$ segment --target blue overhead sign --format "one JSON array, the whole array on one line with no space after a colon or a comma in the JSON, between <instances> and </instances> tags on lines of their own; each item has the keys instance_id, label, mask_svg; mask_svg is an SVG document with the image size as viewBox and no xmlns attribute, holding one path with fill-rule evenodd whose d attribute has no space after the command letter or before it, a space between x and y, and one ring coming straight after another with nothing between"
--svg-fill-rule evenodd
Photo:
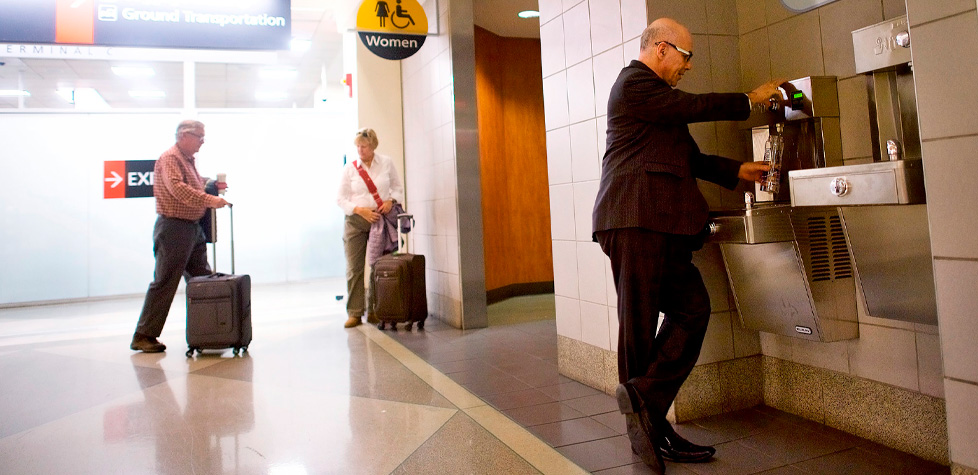
<instances>
[{"instance_id":1,"label":"blue overhead sign","mask_svg":"<svg viewBox=\"0 0 978 475\"><path fill-rule=\"evenodd\" d=\"M291 0L245 0L235 1L209 0L32 0L28 2L20 0L0 0L0 42L112 46L273 50L288 49L291 38Z\"/></svg>"}]
</instances>

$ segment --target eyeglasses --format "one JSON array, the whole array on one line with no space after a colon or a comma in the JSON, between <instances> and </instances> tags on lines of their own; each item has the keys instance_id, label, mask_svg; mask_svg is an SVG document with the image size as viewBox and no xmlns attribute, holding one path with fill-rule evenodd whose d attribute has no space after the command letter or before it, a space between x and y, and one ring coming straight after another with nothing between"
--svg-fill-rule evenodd
<instances>
[{"instance_id":1,"label":"eyeglasses","mask_svg":"<svg viewBox=\"0 0 978 475\"><path fill-rule=\"evenodd\" d=\"M187 134L194 136L200 140L202 143L205 139L205 136L193 132L189 132L188 130Z\"/></svg>"},{"instance_id":2,"label":"eyeglasses","mask_svg":"<svg viewBox=\"0 0 978 475\"><path fill-rule=\"evenodd\" d=\"M667 41L660 41L655 43L656 46L661 43L665 43L673 48L682 55L683 55L684 59L687 63L691 60L693 56L693 52L684 49L679 47L672 43Z\"/></svg>"}]
</instances>

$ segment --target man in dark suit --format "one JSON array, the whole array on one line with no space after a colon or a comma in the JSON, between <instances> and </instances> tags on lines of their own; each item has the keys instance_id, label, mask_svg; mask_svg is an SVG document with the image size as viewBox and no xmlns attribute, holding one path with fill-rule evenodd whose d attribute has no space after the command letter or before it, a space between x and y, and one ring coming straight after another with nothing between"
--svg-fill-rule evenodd
<instances>
[{"instance_id":1,"label":"man in dark suit","mask_svg":"<svg viewBox=\"0 0 978 475\"><path fill-rule=\"evenodd\" d=\"M715 448L693 444L678 435L664 416L698 359L711 312L708 294L691 254L701 246L709 208L697 185L697 177L734 189L740 179L759 181L767 165L702 154L689 132L688 123L748 119L753 104L765 104L774 97L781 97L777 89L782 80L771 81L746 94L691 94L673 88L692 66L693 43L690 31L674 20L664 18L654 21L642 34L639 58L623 69L612 87L608 107L607 150L603 158L601 182L593 212L593 235L610 258L618 295L619 337L619 373L618 402L626 421L633 450L656 472L664 472L663 459L680 462L704 462L714 456ZM657 334L659 311L666 316Z\"/></svg>"}]
</instances>

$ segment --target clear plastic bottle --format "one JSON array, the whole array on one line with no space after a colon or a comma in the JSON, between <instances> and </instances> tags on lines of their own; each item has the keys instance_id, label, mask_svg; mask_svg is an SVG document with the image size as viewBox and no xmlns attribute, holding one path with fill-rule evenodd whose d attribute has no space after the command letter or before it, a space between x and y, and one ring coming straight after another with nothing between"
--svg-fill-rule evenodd
<instances>
[{"instance_id":1,"label":"clear plastic bottle","mask_svg":"<svg viewBox=\"0 0 978 475\"><path fill-rule=\"evenodd\" d=\"M760 185L760 191L776 194L780 191L782 157L784 145L783 132L783 124L776 124L776 133L770 135L765 144L764 160L770 167L769 171L765 172Z\"/></svg>"}]
</instances>

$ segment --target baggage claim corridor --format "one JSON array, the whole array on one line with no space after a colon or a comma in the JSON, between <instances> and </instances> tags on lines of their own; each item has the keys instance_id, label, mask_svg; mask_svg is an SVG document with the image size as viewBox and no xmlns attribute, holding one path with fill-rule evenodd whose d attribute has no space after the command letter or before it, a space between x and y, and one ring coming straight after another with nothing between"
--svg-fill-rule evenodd
<instances>
[{"instance_id":1,"label":"baggage claim corridor","mask_svg":"<svg viewBox=\"0 0 978 475\"><path fill-rule=\"evenodd\" d=\"M169 346L165 353L143 354L128 349L143 296L66 304L0 309L0 471L4 474L309 474L466 473L499 474L648 473L630 450L623 420L612 397L559 375L552 295L513 298L489 307L490 328L462 332L429 318L423 331L382 332L370 324L344 330L344 281L338 279L292 284L254 286L252 298L254 338L248 352L236 358L229 349L186 358L184 294L177 294L161 341ZM944 467L770 408L760 407L677 425L677 430L694 441L716 445L719 453L709 464L667 464L668 474L949 473Z\"/></svg>"}]
</instances>

